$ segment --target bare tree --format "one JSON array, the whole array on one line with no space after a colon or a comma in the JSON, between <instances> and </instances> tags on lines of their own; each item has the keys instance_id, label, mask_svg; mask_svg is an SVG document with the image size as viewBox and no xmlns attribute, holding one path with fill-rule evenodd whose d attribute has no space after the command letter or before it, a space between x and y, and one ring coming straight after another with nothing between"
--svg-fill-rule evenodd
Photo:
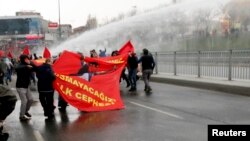
<instances>
[{"instance_id":1,"label":"bare tree","mask_svg":"<svg viewBox=\"0 0 250 141\"><path fill-rule=\"evenodd\" d=\"M91 15L89 15L87 20L86 27L88 30L91 29L92 29L96 28L98 24L97 21L96 17L91 17Z\"/></svg>"},{"instance_id":2,"label":"bare tree","mask_svg":"<svg viewBox=\"0 0 250 141\"><path fill-rule=\"evenodd\" d=\"M231 18L231 21L233 22L237 21L235 22L240 22L245 30L246 30L248 25L250 25L250 1L248 0L233 0L225 6L224 11L228 13Z\"/></svg>"},{"instance_id":3,"label":"bare tree","mask_svg":"<svg viewBox=\"0 0 250 141\"><path fill-rule=\"evenodd\" d=\"M196 13L193 18L193 23L195 28L195 32L198 32L199 37L202 34L207 36L208 34L209 36L209 31L211 27L211 17L212 19L211 14L212 10L210 9L200 9L196 12L194 13Z\"/></svg>"},{"instance_id":4,"label":"bare tree","mask_svg":"<svg viewBox=\"0 0 250 141\"><path fill-rule=\"evenodd\" d=\"M179 11L175 11L168 16L170 16L169 19L169 25L172 30L172 34L173 33L178 35L179 33L183 38L183 36L188 30L188 26L187 17L183 12Z\"/></svg>"}]
</instances>

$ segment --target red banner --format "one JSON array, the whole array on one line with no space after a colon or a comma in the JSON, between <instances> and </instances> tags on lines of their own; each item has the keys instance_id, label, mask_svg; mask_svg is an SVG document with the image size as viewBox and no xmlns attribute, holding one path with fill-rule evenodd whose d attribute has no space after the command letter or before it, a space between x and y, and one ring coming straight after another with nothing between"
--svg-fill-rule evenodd
<instances>
[{"instance_id":1,"label":"red banner","mask_svg":"<svg viewBox=\"0 0 250 141\"><path fill-rule=\"evenodd\" d=\"M110 57L106 57L96 58L85 57L84 61L88 63L89 65L89 70L92 72L111 71L110 70L114 69L114 67L119 67L127 63L127 61L128 55L126 54L122 54L122 55Z\"/></svg>"},{"instance_id":2,"label":"red banner","mask_svg":"<svg viewBox=\"0 0 250 141\"><path fill-rule=\"evenodd\" d=\"M123 68L121 66L120 68L113 72L108 74L102 75L93 76L93 77L90 82L87 81L77 76L71 76L56 74L57 78L54 84L55 89L56 89L65 100L72 105L82 111L100 111L109 110L120 109L124 108L124 106L120 96L119 84L120 74Z\"/></svg>"},{"instance_id":3,"label":"red banner","mask_svg":"<svg viewBox=\"0 0 250 141\"><path fill-rule=\"evenodd\" d=\"M77 74L82 65L81 55L79 54L67 51L64 51L56 62L54 63L53 68L56 75L56 79L54 83L54 87L65 100L70 104L82 111L89 111L87 112L96 111L101 111L108 110L121 109L125 107L120 97L120 86L119 82L121 73L127 62L128 55L127 51L128 51L134 48L130 42L128 43L122 49L122 54L118 56L98 58L93 58L85 57L84 62L88 64L89 68L89 72L93 75L89 82L79 76L72 76Z\"/></svg>"}]
</instances>

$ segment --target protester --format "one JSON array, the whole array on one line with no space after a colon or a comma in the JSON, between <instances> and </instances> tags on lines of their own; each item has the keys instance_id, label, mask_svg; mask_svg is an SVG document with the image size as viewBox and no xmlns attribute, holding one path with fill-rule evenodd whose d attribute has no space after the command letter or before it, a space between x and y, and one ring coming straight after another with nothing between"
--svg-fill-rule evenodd
<instances>
[{"instance_id":1,"label":"protester","mask_svg":"<svg viewBox=\"0 0 250 141\"><path fill-rule=\"evenodd\" d=\"M0 84L4 84L5 81L6 85L8 85L7 78L8 67L7 63L6 63L4 58L1 58L0 65L1 73L2 75L0 77L1 81L0 79Z\"/></svg>"},{"instance_id":2,"label":"protester","mask_svg":"<svg viewBox=\"0 0 250 141\"><path fill-rule=\"evenodd\" d=\"M10 58L4 58L4 60L7 65L6 79L6 83L8 86L8 81L11 82L12 80L12 71L13 67L14 67L12 63L9 59Z\"/></svg>"},{"instance_id":3,"label":"protester","mask_svg":"<svg viewBox=\"0 0 250 141\"><path fill-rule=\"evenodd\" d=\"M82 66L78 72L77 75L81 77L79 78L82 78L88 81L90 81L91 77L91 75L89 71L89 68L88 63L87 65L84 61L84 57L81 53L81 59L80 57L81 61L81 66Z\"/></svg>"},{"instance_id":4,"label":"protester","mask_svg":"<svg viewBox=\"0 0 250 141\"><path fill-rule=\"evenodd\" d=\"M96 49L94 49L90 51L90 57L93 58L98 58L98 55L96 51L94 50Z\"/></svg>"},{"instance_id":5,"label":"protester","mask_svg":"<svg viewBox=\"0 0 250 141\"><path fill-rule=\"evenodd\" d=\"M54 101L54 94L53 81L55 80L55 76L53 71L51 65L52 64L51 59L46 59L45 64L44 62L41 66L37 67L36 71L36 75L38 79L38 83L37 83L39 95L39 99L44 111L44 116L48 117L48 119L54 119L54 108L55 110Z\"/></svg>"},{"instance_id":6,"label":"protester","mask_svg":"<svg viewBox=\"0 0 250 141\"><path fill-rule=\"evenodd\" d=\"M8 139L9 135L8 133L3 133L3 124L5 120L12 112L15 108L16 103L17 99L16 95L10 90L11 89L5 86L1 85L0 85L0 141L4 141Z\"/></svg>"},{"instance_id":7,"label":"protester","mask_svg":"<svg viewBox=\"0 0 250 141\"><path fill-rule=\"evenodd\" d=\"M29 88L30 83L30 79L33 71L33 67L29 58L27 55L21 55L20 58L20 62L16 67L15 69L17 74L16 87L18 93L21 101L20 114L20 115L19 119L22 121L26 121L31 119L31 115L29 114L29 110L33 102L33 98Z\"/></svg>"},{"instance_id":8,"label":"protester","mask_svg":"<svg viewBox=\"0 0 250 141\"><path fill-rule=\"evenodd\" d=\"M126 87L130 87L130 83L128 78L126 74L125 73L126 69L123 69L122 73L121 74L121 78L122 78L126 81L127 85ZM116 50L112 52L111 55L112 56L118 56L119 54L120 53Z\"/></svg>"},{"instance_id":9,"label":"protester","mask_svg":"<svg viewBox=\"0 0 250 141\"><path fill-rule=\"evenodd\" d=\"M147 49L143 49L143 56L139 59L138 63L141 63L142 65L142 76L145 84L145 88L144 91L148 92L152 91L152 89L149 84L149 80L151 75L153 72L154 66L155 68L155 63L153 58L152 55L149 55L149 51Z\"/></svg>"},{"instance_id":10,"label":"protester","mask_svg":"<svg viewBox=\"0 0 250 141\"><path fill-rule=\"evenodd\" d=\"M100 51L99 56L100 57L106 57L106 47L103 52L100 48L99 53Z\"/></svg>"},{"instance_id":11,"label":"protester","mask_svg":"<svg viewBox=\"0 0 250 141\"><path fill-rule=\"evenodd\" d=\"M58 95L58 108L60 112L66 112L66 108L68 105L68 103L64 100L62 96ZM62 53L59 53L57 58L55 60L54 58L53 64L55 64L60 56L61 56Z\"/></svg>"},{"instance_id":12,"label":"protester","mask_svg":"<svg viewBox=\"0 0 250 141\"><path fill-rule=\"evenodd\" d=\"M131 86L130 90L128 91L136 91L137 87L136 89L136 77L138 65L138 59L135 53L134 52L130 52L129 55L127 63L128 63L127 65L129 74L129 78Z\"/></svg>"}]
</instances>

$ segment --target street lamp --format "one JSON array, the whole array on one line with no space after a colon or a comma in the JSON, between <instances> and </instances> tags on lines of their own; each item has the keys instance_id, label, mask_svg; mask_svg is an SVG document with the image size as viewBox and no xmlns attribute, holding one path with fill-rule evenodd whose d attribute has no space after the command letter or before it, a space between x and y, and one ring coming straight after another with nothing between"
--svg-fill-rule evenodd
<instances>
[{"instance_id":1,"label":"street lamp","mask_svg":"<svg viewBox=\"0 0 250 141\"><path fill-rule=\"evenodd\" d=\"M59 21L59 40L61 40L61 22L60 9L60 0L58 0L58 7Z\"/></svg>"},{"instance_id":2,"label":"street lamp","mask_svg":"<svg viewBox=\"0 0 250 141\"><path fill-rule=\"evenodd\" d=\"M17 36L18 32L19 31L15 30L15 46L17 49Z\"/></svg>"}]
</instances>

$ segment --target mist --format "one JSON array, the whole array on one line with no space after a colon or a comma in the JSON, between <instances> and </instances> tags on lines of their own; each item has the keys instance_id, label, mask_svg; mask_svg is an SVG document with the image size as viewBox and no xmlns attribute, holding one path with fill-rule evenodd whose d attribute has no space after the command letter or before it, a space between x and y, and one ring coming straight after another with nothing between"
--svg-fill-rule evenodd
<instances>
[{"instance_id":1,"label":"mist","mask_svg":"<svg viewBox=\"0 0 250 141\"><path fill-rule=\"evenodd\" d=\"M125 18L119 21L102 26L97 28L90 31L85 32L80 35L76 37L72 37L66 41L57 46L52 46L51 51L54 55L64 50L77 51L81 52L85 55L89 55L89 52L92 48L97 50L106 48L108 54L113 50L117 50L130 39L133 44L136 51L139 52L144 48L148 48L151 52L160 51L174 51L183 50L187 49L187 40L189 36L193 34L193 30L199 26L199 28L207 28L205 21L202 22L203 17L207 18L211 21L218 22L219 16L223 14L223 7L231 0L208 0L182 0L181 2L174 4L169 5L150 11L151 12L140 13L132 17ZM198 19L200 14L202 18ZM198 21L203 23L199 25ZM207 11L209 11L207 15L206 14Z\"/></svg>"}]
</instances>

